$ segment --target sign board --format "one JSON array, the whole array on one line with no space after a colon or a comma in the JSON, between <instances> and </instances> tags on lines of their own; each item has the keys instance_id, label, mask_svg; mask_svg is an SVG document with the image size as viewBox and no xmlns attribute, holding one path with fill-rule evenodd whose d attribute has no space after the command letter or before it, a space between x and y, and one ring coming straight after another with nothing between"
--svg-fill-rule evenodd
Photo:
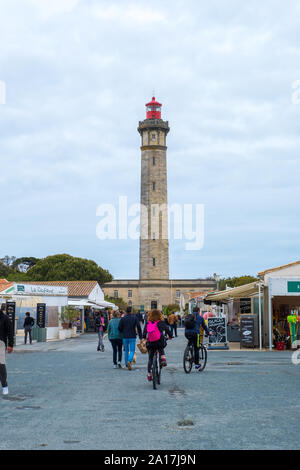
<instances>
[{"instance_id":1,"label":"sign board","mask_svg":"<svg viewBox=\"0 0 300 470\"><path fill-rule=\"evenodd\" d=\"M15 291L17 294L46 296L68 296L68 287L60 286L43 285L23 284L18 284L17 282L16 286Z\"/></svg>"},{"instance_id":2,"label":"sign board","mask_svg":"<svg viewBox=\"0 0 300 470\"><path fill-rule=\"evenodd\" d=\"M37 306L37 326L41 328L45 328L46 322L46 304L42 303L38 303Z\"/></svg>"},{"instance_id":3,"label":"sign board","mask_svg":"<svg viewBox=\"0 0 300 470\"><path fill-rule=\"evenodd\" d=\"M299 293L300 295L300 281L288 281L287 284L287 292L290 293Z\"/></svg>"},{"instance_id":4,"label":"sign board","mask_svg":"<svg viewBox=\"0 0 300 470\"><path fill-rule=\"evenodd\" d=\"M15 333L15 318L16 306L16 302L7 302L6 305L6 313L12 323L13 335L14 337Z\"/></svg>"},{"instance_id":5,"label":"sign board","mask_svg":"<svg viewBox=\"0 0 300 470\"><path fill-rule=\"evenodd\" d=\"M268 283L269 295L274 296L295 296L300 295L300 278L294 278L288 277L290 278L269 278Z\"/></svg>"},{"instance_id":6,"label":"sign board","mask_svg":"<svg viewBox=\"0 0 300 470\"><path fill-rule=\"evenodd\" d=\"M251 299L249 298L241 298L240 301L240 313L243 314L251 314Z\"/></svg>"},{"instance_id":7,"label":"sign board","mask_svg":"<svg viewBox=\"0 0 300 470\"><path fill-rule=\"evenodd\" d=\"M227 337L226 318L224 317L212 317L207 319L208 325L208 329L213 331L214 334L211 336L209 336L209 344L226 344L227 342Z\"/></svg>"},{"instance_id":8,"label":"sign board","mask_svg":"<svg viewBox=\"0 0 300 470\"><path fill-rule=\"evenodd\" d=\"M258 343L258 330L257 315L241 315L240 318L240 338L241 346L248 347L252 347L254 348Z\"/></svg>"}]
</instances>

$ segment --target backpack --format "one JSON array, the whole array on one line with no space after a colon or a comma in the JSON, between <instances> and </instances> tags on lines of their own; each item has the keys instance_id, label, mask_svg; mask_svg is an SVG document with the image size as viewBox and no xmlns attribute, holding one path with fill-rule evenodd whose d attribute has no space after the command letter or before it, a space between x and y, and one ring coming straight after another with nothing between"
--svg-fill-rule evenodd
<instances>
[{"instance_id":1,"label":"backpack","mask_svg":"<svg viewBox=\"0 0 300 470\"><path fill-rule=\"evenodd\" d=\"M196 326L196 319L194 314L190 314L186 317L185 322L185 327L186 329L193 330Z\"/></svg>"},{"instance_id":2,"label":"backpack","mask_svg":"<svg viewBox=\"0 0 300 470\"><path fill-rule=\"evenodd\" d=\"M161 336L161 334L157 326L158 322L150 322L147 324L147 328L148 338L149 342L155 342L159 340Z\"/></svg>"}]
</instances>

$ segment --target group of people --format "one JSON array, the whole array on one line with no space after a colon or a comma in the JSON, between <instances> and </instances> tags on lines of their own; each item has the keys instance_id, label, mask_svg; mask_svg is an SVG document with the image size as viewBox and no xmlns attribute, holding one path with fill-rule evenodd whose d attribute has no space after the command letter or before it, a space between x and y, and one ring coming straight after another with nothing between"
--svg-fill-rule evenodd
<instances>
[{"instance_id":1,"label":"group of people","mask_svg":"<svg viewBox=\"0 0 300 470\"><path fill-rule=\"evenodd\" d=\"M142 318L137 314L134 313L132 306L128 306L126 312L120 311L116 311L112 313L112 318L109 320L107 329L108 337L113 349L113 368L122 368L122 356L124 348L124 363L128 370L132 370L132 365L135 355L137 335L141 343L146 346L148 353L148 373L147 377L148 381L152 381L152 373L151 373L153 357L156 351L159 351L162 368L167 365L165 350L167 339L171 339L178 336L177 329L178 317L173 313L166 319L160 310L154 309L149 312ZM195 368L198 369L201 367L199 360L199 346L200 328L202 327L207 334L212 334L208 329L203 318L199 313L199 308L195 307L193 313L193 321L187 322L185 328L185 335L189 342L193 343L195 350ZM103 336L105 325L105 320L104 313L100 313L97 318L96 323L98 329L99 341L97 350L104 351Z\"/></svg>"},{"instance_id":2,"label":"group of people","mask_svg":"<svg viewBox=\"0 0 300 470\"><path fill-rule=\"evenodd\" d=\"M165 350L167 339L171 339L177 336L177 324L178 320L175 314L171 314L167 320L159 309L154 309L149 312L142 318L135 314L132 307L128 306L126 312L119 310L111 313L107 326L108 338L112 346L113 352L113 368L122 368L122 356L124 347L124 358L126 369L131 370L134 359L136 346L136 338L138 336L142 345L146 346L148 353L148 366L147 377L148 381L152 381L152 376L151 372L153 357L156 351L159 352L162 368L167 365ZM0 309L0 380L4 396L8 394L6 362L6 353L12 353L14 344L13 331L12 325L9 318L5 313L5 304ZM200 328L202 327L207 334L213 334L208 329L203 318L199 313L199 308L195 306L191 321L185 320L185 337L194 345L195 353L195 368L200 369L199 356L199 344ZM99 312L96 318L96 327L98 331L98 351L104 351L103 335L106 328L107 320L103 312ZM31 330L34 324L34 320L27 311L24 323L25 335L25 345L28 335L31 344Z\"/></svg>"}]
</instances>

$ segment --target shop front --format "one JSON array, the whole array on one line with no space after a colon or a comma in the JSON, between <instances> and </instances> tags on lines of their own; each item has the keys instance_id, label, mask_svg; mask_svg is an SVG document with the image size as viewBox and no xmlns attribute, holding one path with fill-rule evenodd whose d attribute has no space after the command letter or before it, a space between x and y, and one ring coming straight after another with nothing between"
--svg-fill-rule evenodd
<instances>
[{"instance_id":1,"label":"shop front","mask_svg":"<svg viewBox=\"0 0 300 470\"><path fill-rule=\"evenodd\" d=\"M23 334L23 327L26 311L35 319L35 324L42 328L46 328L46 340L59 338L59 315L63 307L68 305L68 288L63 286L52 286L50 285L44 286L32 284L12 283L1 284L0 303L5 303L7 306L7 311L12 311L15 318L15 334Z\"/></svg>"},{"instance_id":2,"label":"shop front","mask_svg":"<svg viewBox=\"0 0 300 470\"><path fill-rule=\"evenodd\" d=\"M267 293L269 335L273 334L273 342L272 346L278 350L291 349L297 349L300 345L300 275L298 279L292 277L268 278Z\"/></svg>"}]
</instances>

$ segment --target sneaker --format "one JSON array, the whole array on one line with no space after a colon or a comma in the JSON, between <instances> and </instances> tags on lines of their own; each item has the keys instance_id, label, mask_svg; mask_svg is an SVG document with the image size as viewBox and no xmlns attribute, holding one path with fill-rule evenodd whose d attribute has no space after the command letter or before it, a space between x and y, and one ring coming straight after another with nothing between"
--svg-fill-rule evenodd
<instances>
[{"instance_id":1,"label":"sneaker","mask_svg":"<svg viewBox=\"0 0 300 470\"><path fill-rule=\"evenodd\" d=\"M98 346L97 351L100 351L100 348Z\"/></svg>"},{"instance_id":2,"label":"sneaker","mask_svg":"<svg viewBox=\"0 0 300 470\"><path fill-rule=\"evenodd\" d=\"M118 362L118 367L121 368L122 368L121 362Z\"/></svg>"},{"instance_id":3,"label":"sneaker","mask_svg":"<svg viewBox=\"0 0 300 470\"><path fill-rule=\"evenodd\" d=\"M128 360L127 365L128 370L132 370L131 362L129 361Z\"/></svg>"},{"instance_id":4,"label":"sneaker","mask_svg":"<svg viewBox=\"0 0 300 470\"><path fill-rule=\"evenodd\" d=\"M8 395L9 391L8 393L8 387L6 386L7 387L3 387L3 395Z\"/></svg>"},{"instance_id":5,"label":"sneaker","mask_svg":"<svg viewBox=\"0 0 300 470\"><path fill-rule=\"evenodd\" d=\"M195 367L196 370L199 370L201 368L201 364L197 364Z\"/></svg>"},{"instance_id":6,"label":"sneaker","mask_svg":"<svg viewBox=\"0 0 300 470\"><path fill-rule=\"evenodd\" d=\"M166 358L165 357L161 357L161 367L166 367L167 365Z\"/></svg>"},{"instance_id":7,"label":"sneaker","mask_svg":"<svg viewBox=\"0 0 300 470\"><path fill-rule=\"evenodd\" d=\"M152 375L149 373L148 372L147 378L148 382L151 382L152 380Z\"/></svg>"},{"instance_id":8,"label":"sneaker","mask_svg":"<svg viewBox=\"0 0 300 470\"><path fill-rule=\"evenodd\" d=\"M113 366L114 369L117 369L117 365L115 363Z\"/></svg>"},{"instance_id":9,"label":"sneaker","mask_svg":"<svg viewBox=\"0 0 300 470\"><path fill-rule=\"evenodd\" d=\"M104 346L102 346L101 351L104 352Z\"/></svg>"}]
</instances>

